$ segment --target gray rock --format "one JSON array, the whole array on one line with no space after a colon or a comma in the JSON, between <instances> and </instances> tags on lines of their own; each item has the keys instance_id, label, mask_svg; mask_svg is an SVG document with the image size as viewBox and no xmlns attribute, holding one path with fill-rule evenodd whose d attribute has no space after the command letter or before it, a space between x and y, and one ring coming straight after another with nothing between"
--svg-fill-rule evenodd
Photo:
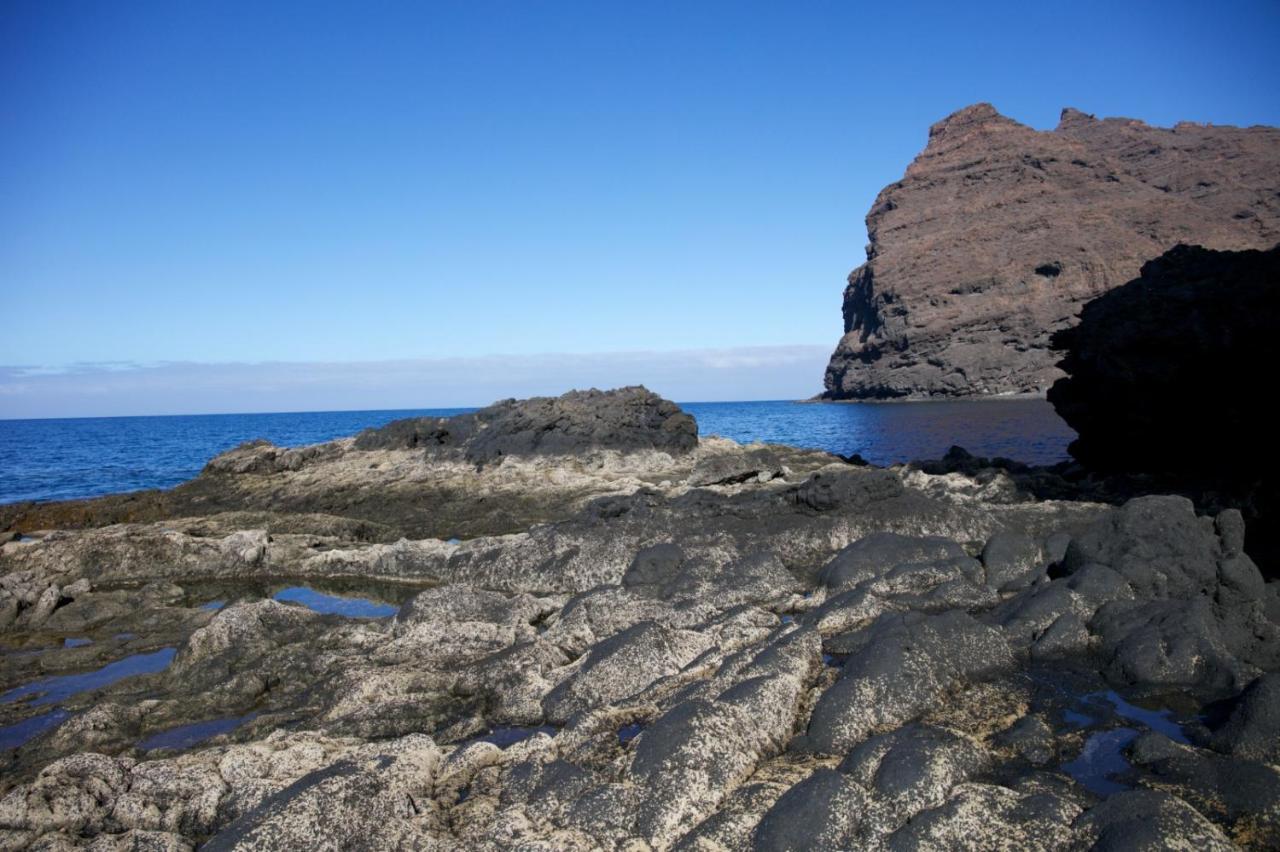
<instances>
[{"instance_id":1,"label":"gray rock","mask_svg":"<svg viewBox=\"0 0 1280 852\"><path fill-rule=\"evenodd\" d=\"M986 583L999 591L1009 591L1030 585L1044 572L1046 558L1038 544L1026 534L1012 531L999 531L988 540L982 552L982 560L986 575Z\"/></svg>"},{"instance_id":2,"label":"gray rock","mask_svg":"<svg viewBox=\"0 0 1280 852\"><path fill-rule=\"evenodd\" d=\"M1214 748L1235 756L1280 765L1280 673L1271 672L1251 682L1240 694L1228 702L1220 711L1226 718L1214 731L1212 741Z\"/></svg>"},{"instance_id":3,"label":"gray rock","mask_svg":"<svg viewBox=\"0 0 1280 852\"><path fill-rule=\"evenodd\" d=\"M917 718L958 684L983 679L1013 667L1013 655L1001 634L958 611L932 616L886 614L865 630L866 640L862 648L847 658L838 680L819 699L813 711L806 735L796 744L809 750L830 754L843 753L877 731L890 729Z\"/></svg>"},{"instance_id":4,"label":"gray rock","mask_svg":"<svg viewBox=\"0 0 1280 852\"><path fill-rule=\"evenodd\" d=\"M879 577L899 566L938 562L967 556L962 546L953 541L939 537L912 537L889 532L877 532L860 539L844 548L822 569L821 580L828 588L838 592L850 589L867 580Z\"/></svg>"},{"instance_id":5,"label":"gray rock","mask_svg":"<svg viewBox=\"0 0 1280 852\"><path fill-rule=\"evenodd\" d=\"M320 838L328 848L397 848L426 845L433 832L419 820L418 802L430 802L434 774L440 763L440 753L431 740L423 735L373 746L309 774L272 796L225 828L203 847L211 851L235 849L281 849L314 848Z\"/></svg>"},{"instance_id":6,"label":"gray rock","mask_svg":"<svg viewBox=\"0 0 1280 852\"><path fill-rule=\"evenodd\" d=\"M630 768L630 778L647 791L638 809L637 826L651 844L666 845L689 830L706 816L766 758L780 752L792 734L800 708L800 700L814 672L820 668L818 635L800 630L787 634L758 654L737 665L726 664L716 676L724 691L679 703L652 723L641 738Z\"/></svg>"},{"instance_id":7,"label":"gray rock","mask_svg":"<svg viewBox=\"0 0 1280 852\"><path fill-rule=\"evenodd\" d=\"M1106 600L1094 614L1077 613L1088 620L1089 631L1099 637L1099 650L1108 660L1108 673L1128 682L1238 689L1261 671L1280 667L1280 626L1269 620L1261 599L1264 589L1256 568L1243 556L1226 556L1232 550L1219 539L1212 519L1196 516L1191 502L1182 497L1144 497L1131 500L1072 539L1064 563L1073 584L1096 602ZM1127 594L1115 574L1129 587Z\"/></svg>"},{"instance_id":8,"label":"gray rock","mask_svg":"<svg viewBox=\"0 0 1280 852\"><path fill-rule=\"evenodd\" d=\"M1217 580L1217 561L1220 550L1211 519L1197 517L1192 503L1184 497L1152 496L1132 499L1072 539L1064 560L1069 573L1092 563L1107 565L1122 575L1138 595L1162 598L1172 597L1187 598L1212 590Z\"/></svg>"},{"instance_id":9,"label":"gray rock","mask_svg":"<svg viewBox=\"0 0 1280 852\"><path fill-rule=\"evenodd\" d=\"M1018 646L1029 646L1062 617L1070 614L1084 620L1093 616L1094 608L1083 597L1070 589L1067 583L1056 581L1051 583L1027 589L995 609L990 617L994 622L999 623L1010 641Z\"/></svg>"},{"instance_id":10,"label":"gray rock","mask_svg":"<svg viewBox=\"0 0 1280 852\"><path fill-rule=\"evenodd\" d=\"M1216 852L1227 852L1236 848L1222 832L1187 803L1168 793L1143 790L1134 790L1115 794L1081 814L1074 823L1080 842L1102 852L1145 850L1152 852L1169 848L1170 839L1174 838L1186 848Z\"/></svg>"},{"instance_id":11,"label":"gray rock","mask_svg":"<svg viewBox=\"0 0 1280 852\"><path fill-rule=\"evenodd\" d=\"M851 848L850 840L854 837L870 796L863 787L843 773L827 768L819 768L808 777L783 794L761 819L755 833L754 848L760 852L807 852L813 850L838 850Z\"/></svg>"},{"instance_id":12,"label":"gray rock","mask_svg":"<svg viewBox=\"0 0 1280 852\"><path fill-rule=\"evenodd\" d=\"M44 590L31 608L24 613L24 619L28 627L35 628L44 624L53 613L57 606L61 596L60 590L57 585L51 585Z\"/></svg>"},{"instance_id":13,"label":"gray rock","mask_svg":"<svg viewBox=\"0 0 1280 852\"><path fill-rule=\"evenodd\" d=\"M659 598L667 597L678 581L685 558L682 550L677 544L666 542L645 548L638 552L624 574L621 581L623 586L640 595Z\"/></svg>"},{"instance_id":14,"label":"gray rock","mask_svg":"<svg viewBox=\"0 0 1280 852\"><path fill-rule=\"evenodd\" d=\"M1071 540L1071 534L1064 532L1057 532L1048 536L1044 542L1044 550L1048 563L1053 564L1061 562L1065 556Z\"/></svg>"},{"instance_id":15,"label":"gray rock","mask_svg":"<svg viewBox=\"0 0 1280 852\"><path fill-rule=\"evenodd\" d=\"M820 512L839 510L854 510L865 509L883 501L888 501L905 496L905 490L898 478L888 471L868 469L816 472L792 491L792 498L796 504Z\"/></svg>"},{"instance_id":16,"label":"gray rock","mask_svg":"<svg viewBox=\"0 0 1280 852\"><path fill-rule=\"evenodd\" d=\"M1080 809L1065 798L1048 793L1022 793L1003 787L987 784L969 783L960 785L943 805L920 814L885 840L884 847L897 852L964 849L969 850L1050 849L1073 848L1074 833L1071 822Z\"/></svg>"},{"instance_id":17,"label":"gray rock","mask_svg":"<svg viewBox=\"0 0 1280 852\"><path fill-rule=\"evenodd\" d=\"M992 741L997 747L1010 749L1032 764L1039 766L1049 763L1055 756L1053 731L1045 721L1037 716L1024 716L1012 726L996 736Z\"/></svg>"},{"instance_id":18,"label":"gray rock","mask_svg":"<svg viewBox=\"0 0 1280 852\"><path fill-rule=\"evenodd\" d=\"M576 672L549 693L543 702L546 718L553 723L563 723L573 715L597 706L616 703L637 693L657 680L677 673L708 647L709 642L696 633L670 630L652 622L643 622L595 645Z\"/></svg>"},{"instance_id":19,"label":"gray rock","mask_svg":"<svg viewBox=\"0 0 1280 852\"><path fill-rule=\"evenodd\" d=\"M840 764L839 769L874 794L876 803L865 812L860 832L866 838L892 833L920 812L943 804L954 787L989 768L990 759L987 753L968 740L944 729L921 725L908 725L895 731L875 736L855 748Z\"/></svg>"},{"instance_id":20,"label":"gray rock","mask_svg":"<svg viewBox=\"0 0 1280 852\"><path fill-rule=\"evenodd\" d=\"M1215 527L1221 541L1224 555L1228 557L1240 556L1244 551L1246 530L1244 518L1238 509L1230 508L1222 511L1215 518Z\"/></svg>"},{"instance_id":21,"label":"gray rock","mask_svg":"<svg viewBox=\"0 0 1280 852\"><path fill-rule=\"evenodd\" d=\"M1089 648L1090 638L1086 625L1073 613L1066 613L1055 620L1050 626L1031 646L1031 657L1037 661L1047 661L1085 653Z\"/></svg>"},{"instance_id":22,"label":"gray rock","mask_svg":"<svg viewBox=\"0 0 1280 852\"><path fill-rule=\"evenodd\" d=\"M737 484L753 479L768 481L782 474L782 462L775 452L768 448L750 448L744 452L706 457L697 463L687 480L687 484L694 487Z\"/></svg>"}]
</instances>

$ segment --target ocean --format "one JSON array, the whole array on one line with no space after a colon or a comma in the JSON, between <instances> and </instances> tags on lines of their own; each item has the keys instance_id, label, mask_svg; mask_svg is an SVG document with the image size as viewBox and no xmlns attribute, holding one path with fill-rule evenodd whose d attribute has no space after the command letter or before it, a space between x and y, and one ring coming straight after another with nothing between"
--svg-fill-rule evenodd
<instances>
[{"instance_id":1,"label":"ocean","mask_svg":"<svg viewBox=\"0 0 1280 852\"><path fill-rule=\"evenodd\" d=\"M72 499L141 489L171 487L196 476L211 457L250 439L264 438L282 446L299 446L338 438L403 417L427 415L446 416L474 409L432 409L15 420L0 420L0 502ZM879 404L807 403L784 401L681 403L697 419L701 435L722 435L742 442L762 441L823 449L845 455L856 453L879 465L941 456L955 443L978 455L1002 456L1034 464L1051 464L1067 458L1066 447L1075 435L1043 399Z\"/></svg>"}]
</instances>

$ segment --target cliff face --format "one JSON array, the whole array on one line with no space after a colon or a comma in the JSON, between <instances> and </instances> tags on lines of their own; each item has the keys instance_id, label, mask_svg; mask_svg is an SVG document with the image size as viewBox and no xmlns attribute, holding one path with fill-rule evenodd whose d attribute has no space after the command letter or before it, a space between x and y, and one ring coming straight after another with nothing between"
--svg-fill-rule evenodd
<instances>
[{"instance_id":1,"label":"cliff face","mask_svg":"<svg viewBox=\"0 0 1280 852\"><path fill-rule=\"evenodd\" d=\"M1237 128L1181 123L1168 130L1121 118L1099 120L1072 109L1064 110L1058 128L1042 133L1003 116L986 103L958 111L930 128L928 144L899 181L882 190L866 220L870 237L867 262L850 275L844 299L845 330L825 373L826 399L862 399L940 397L1044 391L1061 374L1049 346L1050 335L1073 324L1081 304L1137 276L1143 263L1182 242L1220 249L1268 248L1280 240L1280 128Z\"/></svg>"},{"instance_id":2,"label":"cliff face","mask_svg":"<svg viewBox=\"0 0 1280 852\"><path fill-rule=\"evenodd\" d=\"M1270 373L1280 357L1280 245L1268 251L1221 252L1180 245L1142 267L1141 276L1086 304L1077 325L1054 336L1053 344L1066 352L1061 364L1068 376L1055 382L1047 395L1057 412L1080 435L1069 450L1085 467L1100 471L1150 475L1161 490L1176 490L1191 495L1203 506L1239 508L1247 522L1246 550L1267 572L1280 575L1280 536L1275 519L1280 500L1269 397L1263 390L1272 380Z\"/></svg>"}]
</instances>

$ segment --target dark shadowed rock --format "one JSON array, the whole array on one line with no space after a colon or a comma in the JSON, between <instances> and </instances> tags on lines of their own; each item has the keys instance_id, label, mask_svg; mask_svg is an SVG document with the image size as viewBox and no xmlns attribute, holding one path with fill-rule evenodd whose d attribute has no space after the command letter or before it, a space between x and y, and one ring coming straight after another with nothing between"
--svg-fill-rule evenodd
<instances>
[{"instance_id":1,"label":"dark shadowed rock","mask_svg":"<svg viewBox=\"0 0 1280 852\"><path fill-rule=\"evenodd\" d=\"M899 180L883 189L868 215L868 261L851 274L844 298L845 332L825 372L828 399L896 398L1043 391L1059 374L1048 346L1050 334L1071 324L1081 304L1135 276L1142 263L1179 243L1192 242L1223 249L1268 248L1280 239L1280 129L1180 124L1169 130L1122 118L1100 120L1067 108L1056 130L1041 132L1005 117L987 103L962 109L930 127L928 145Z\"/></svg>"},{"instance_id":2,"label":"dark shadowed rock","mask_svg":"<svg viewBox=\"0 0 1280 852\"><path fill-rule=\"evenodd\" d=\"M836 850L850 847L849 841L859 824L869 796L863 787L843 773L829 768L819 768L813 774L784 793L762 819L757 829L754 847L759 852L808 852L812 850Z\"/></svg>"},{"instance_id":3,"label":"dark shadowed rock","mask_svg":"<svg viewBox=\"0 0 1280 852\"><path fill-rule=\"evenodd\" d=\"M1183 798L1203 813L1213 813L1228 823L1236 835L1249 837L1257 845L1272 848L1280 847L1280 771L1261 762L1229 758L1174 741L1159 732L1146 732L1135 741L1130 751L1131 762L1152 775L1155 785L1163 788L1178 787Z\"/></svg>"},{"instance_id":4,"label":"dark shadowed rock","mask_svg":"<svg viewBox=\"0 0 1280 852\"><path fill-rule=\"evenodd\" d=\"M1227 852L1236 848L1222 832L1184 801L1168 793L1142 790L1118 793L1082 814L1075 823L1083 844L1101 852L1117 852L1133 850L1161 850L1169 848L1170 839L1176 838L1183 848L1219 852Z\"/></svg>"},{"instance_id":5,"label":"dark shadowed rock","mask_svg":"<svg viewBox=\"0 0 1280 852\"><path fill-rule=\"evenodd\" d=\"M1066 353L1060 365L1069 375L1053 385L1048 396L1060 415L1080 434L1069 451L1088 468L1106 473L1147 474L1166 487L1191 493L1208 510L1234 505L1245 511L1249 539L1241 544L1238 532L1230 533L1235 545L1269 566L1280 558L1280 537L1271 514L1277 507L1276 458L1267 390L1280 355L1280 246L1267 251L1225 252L1181 245L1143 266L1140 276L1085 305L1079 326L1054 336L1053 345Z\"/></svg>"},{"instance_id":6,"label":"dark shadowed rock","mask_svg":"<svg viewBox=\"0 0 1280 852\"><path fill-rule=\"evenodd\" d=\"M1023 587L1033 582L1045 567L1046 560L1041 546L1026 534L1014 531L999 531L988 540L982 552L982 560L985 571L987 584L998 590L1005 591Z\"/></svg>"},{"instance_id":7,"label":"dark shadowed rock","mask_svg":"<svg viewBox=\"0 0 1280 852\"><path fill-rule=\"evenodd\" d=\"M1226 753L1274 764L1280 764L1280 674L1273 672L1260 677L1248 685L1241 694L1218 709L1224 721L1214 731L1212 741L1215 748Z\"/></svg>"}]
</instances>

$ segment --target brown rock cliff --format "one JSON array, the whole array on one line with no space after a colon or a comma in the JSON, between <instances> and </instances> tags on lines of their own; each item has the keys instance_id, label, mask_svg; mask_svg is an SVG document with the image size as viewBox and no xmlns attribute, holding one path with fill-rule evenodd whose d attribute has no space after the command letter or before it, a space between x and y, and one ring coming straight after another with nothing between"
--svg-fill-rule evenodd
<instances>
[{"instance_id":1,"label":"brown rock cliff","mask_svg":"<svg viewBox=\"0 0 1280 852\"><path fill-rule=\"evenodd\" d=\"M1181 123L1170 130L1123 118L1097 119L1073 109L1064 110L1057 129L1041 132L1005 117L987 103L962 109L931 127L928 144L899 181L882 190L868 216L868 261L851 273L844 299L845 332L826 369L826 399L891 399L1042 392L1061 374L1048 344L1051 334L1073 324L1083 303L1137 276L1142 264L1182 242L1221 249L1268 248L1280 240L1280 128L1242 128Z\"/></svg>"}]
</instances>

